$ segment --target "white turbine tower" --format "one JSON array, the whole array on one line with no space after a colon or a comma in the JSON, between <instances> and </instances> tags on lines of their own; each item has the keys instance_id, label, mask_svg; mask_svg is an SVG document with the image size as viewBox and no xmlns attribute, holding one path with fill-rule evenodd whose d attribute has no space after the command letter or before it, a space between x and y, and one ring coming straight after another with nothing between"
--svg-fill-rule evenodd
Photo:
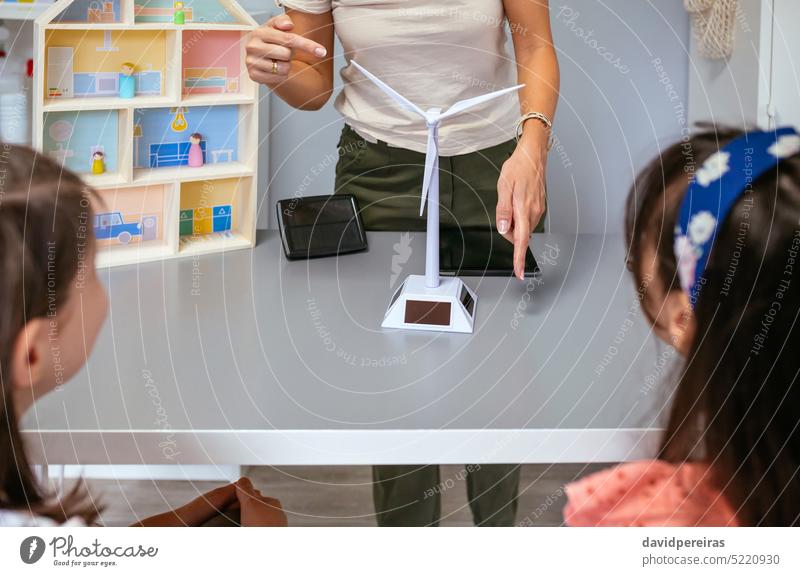
<instances>
[{"instance_id":1,"label":"white turbine tower","mask_svg":"<svg viewBox=\"0 0 800 576\"><path fill-rule=\"evenodd\" d=\"M472 333L477 297L460 279L453 277L441 280L439 272L439 182L438 131L442 121L482 103L518 90L525 85L519 85L456 102L445 111L435 107L424 110L407 99L353 60L353 65L404 109L419 115L425 120L428 129L424 176L422 185L420 215L424 212L426 201L428 205L425 276L410 275L394 294L384 318L383 327L461 332Z\"/></svg>"}]
</instances>

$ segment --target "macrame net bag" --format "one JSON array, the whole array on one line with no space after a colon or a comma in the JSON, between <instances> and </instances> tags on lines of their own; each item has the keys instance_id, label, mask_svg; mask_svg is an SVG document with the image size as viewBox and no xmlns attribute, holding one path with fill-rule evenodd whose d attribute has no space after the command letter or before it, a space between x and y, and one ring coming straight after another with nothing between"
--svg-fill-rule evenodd
<instances>
[{"instance_id":1,"label":"macrame net bag","mask_svg":"<svg viewBox=\"0 0 800 576\"><path fill-rule=\"evenodd\" d=\"M737 0L684 0L684 6L691 16L693 32L699 53L703 56L710 59L722 59L731 56L734 42L735 20L737 8Z\"/></svg>"}]
</instances>

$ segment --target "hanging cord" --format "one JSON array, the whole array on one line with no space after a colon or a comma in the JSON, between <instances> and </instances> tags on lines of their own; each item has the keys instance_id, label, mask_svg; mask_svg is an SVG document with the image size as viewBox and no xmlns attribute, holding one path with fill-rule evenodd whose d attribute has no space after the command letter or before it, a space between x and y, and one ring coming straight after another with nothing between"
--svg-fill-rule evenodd
<instances>
[{"instance_id":1,"label":"hanging cord","mask_svg":"<svg viewBox=\"0 0 800 576\"><path fill-rule=\"evenodd\" d=\"M699 53L703 56L710 59L721 59L729 57L733 50L735 30L735 20L737 9L737 0L684 0L684 6L691 16L693 32Z\"/></svg>"}]
</instances>

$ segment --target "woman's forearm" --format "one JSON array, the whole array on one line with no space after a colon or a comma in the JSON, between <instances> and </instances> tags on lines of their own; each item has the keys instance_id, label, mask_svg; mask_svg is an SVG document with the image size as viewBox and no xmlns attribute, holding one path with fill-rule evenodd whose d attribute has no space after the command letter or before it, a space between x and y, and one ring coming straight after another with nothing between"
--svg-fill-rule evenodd
<instances>
[{"instance_id":1,"label":"woman's forearm","mask_svg":"<svg viewBox=\"0 0 800 576\"><path fill-rule=\"evenodd\" d=\"M503 0L504 7L511 30L519 83L524 83L525 87L520 91L520 106L522 115L532 112L538 112L553 120L559 93L560 73L550 27L549 0ZM523 134L520 142L523 147L530 145L531 150L540 149L542 144L546 144L549 133L546 126L536 118L525 122L523 126Z\"/></svg>"},{"instance_id":2,"label":"woman's forearm","mask_svg":"<svg viewBox=\"0 0 800 576\"><path fill-rule=\"evenodd\" d=\"M518 77L518 82L526 85L520 92L520 111L523 115L530 112L540 112L553 121L558 100L560 77L559 68L555 52L552 46L542 44L529 49L527 48L516 54ZM530 142L538 146L542 141L546 142L549 136L549 132L541 121L533 119L524 123L521 141L524 145Z\"/></svg>"},{"instance_id":3,"label":"woman's forearm","mask_svg":"<svg viewBox=\"0 0 800 576\"><path fill-rule=\"evenodd\" d=\"M292 60L291 68L287 79L271 88L274 93L292 107L303 110L318 110L327 102L332 92L332 83L315 66L299 60Z\"/></svg>"}]
</instances>

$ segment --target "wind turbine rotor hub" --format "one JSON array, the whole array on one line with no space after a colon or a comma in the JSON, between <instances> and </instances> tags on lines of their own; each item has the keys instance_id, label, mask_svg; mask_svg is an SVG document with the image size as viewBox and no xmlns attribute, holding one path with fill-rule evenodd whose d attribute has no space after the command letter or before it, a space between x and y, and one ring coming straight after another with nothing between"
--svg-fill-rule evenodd
<instances>
[{"instance_id":1,"label":"wind turbine rotor hub","mask_svg":"<svg viewBox=\"0 0 800 576\"><path fill-rule=\"evenodd\" d=\"M429 108L425 113L425 118L427 127L433 127L439 124L440 120L441 108Z\"/></svg>"}]
</instances>

